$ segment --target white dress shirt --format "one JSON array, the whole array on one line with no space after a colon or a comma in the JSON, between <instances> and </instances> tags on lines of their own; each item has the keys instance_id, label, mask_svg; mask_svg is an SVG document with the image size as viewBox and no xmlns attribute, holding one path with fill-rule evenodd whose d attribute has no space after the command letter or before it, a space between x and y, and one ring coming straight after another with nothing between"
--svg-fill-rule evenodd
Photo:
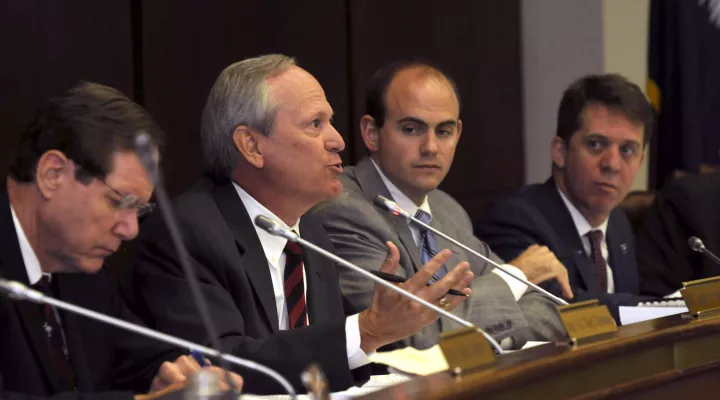
<instances>
[{"instance_id":1,"label":"white dress shirt","mask_svg":"<svg viewBox=\"0 0 720 400\"><path fill-rule=\"evenodd\" d=\"M29 242L19 221L12 205L10 205L10 208L23 260L24 265L27 273L29 285L33 285L39 282L43 274L37 257Z\"/></svg>"},{"instance_id":2,"label":"white dress shirt","mask_svg":"<svg viewBox=\"0 0 720 400\"><path fill-rule=\"evenodd\" d=\"M406 195L391 182L384 174L371 157L371 161L394 200L399 206L407 211L414 216L419 208L432 216L430 206L426 195L419 207ZM499 269L493 268L492 272L500 276L509 286L517 302L525 293L528 286L518 281ZM409 227L418 250L421 244L421 235L417 226L408 221ZM515 275L526 280L525 274L519 269L509 264L502 265Z\"/></svg>"},{"instance_id":3,"label":"white dress shirt","mask_svg":"<svg viewBox=\"0 0 720 400\"><path fill-rule=\"evenodd\" d=\"M601 230L603 234L601 249L602 255L606 263L607 279L607 293L614 293L614 282L612 269L610 267L608 260L609 253L607 245L607 233L608 218L598 226L592 227L586 219L569 200L558 186L556 186L559 193L562 199L570 213L577 231L582 241L585 253L589 257L591 257L591 248L590 239L585 235L592 230Z\"/></svg>"},{"instance_id":4,"label":"white dress shirt","mask_svg":"<svg viewBox=\"0 0 720 400\"><path fill-rule=\"evenodd\" d=\"M286 261L286 257L283 251L287 242L285 238L272 235L255 225L255 229L268 261L268 266L270 271L278 317L278 325L280 330L287 330L289 325L286 299L284 291L284 273ZM358 314L346 318L345 330L346 336L346 347L349 366L351 370L369 363L367 354L360 348L361 340L360 336ZM299 220L290 228L284 222L256 200L238 185L232 182L252 221L259 215L264 215L271 218L281 224L283 228L294 230L299 236ZM303 265L304 289L307 298L307 281ZM308 323L309 324L309 313L307 313Z\"/></svg>"}]
</instances>

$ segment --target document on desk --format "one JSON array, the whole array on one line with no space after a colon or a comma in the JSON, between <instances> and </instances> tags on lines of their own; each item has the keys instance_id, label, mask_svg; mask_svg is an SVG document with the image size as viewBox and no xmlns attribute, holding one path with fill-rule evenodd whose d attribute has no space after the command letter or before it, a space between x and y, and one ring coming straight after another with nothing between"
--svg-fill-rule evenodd
<instances>
[{"instance_id":1,"label":"document on desk","mask_svg":"<svg viewBox=\"0 0 720 400\"><path fill-rule=\"evenodd\" d=\"M407 374L424 376L448 370L449 366L439 346L440 345L436 345L426 350L419 350L412 347L407 347L387 352L378 352L369 356L369 360L372 362L386 365L396 370Z\"/></svg>"},{"instance_id":2,"label":"document on desk","mask_svg":"<svg viewBox=\"0 0 720 400\"><path fill-rule=\"evenodd\" d=\"M633 307L619 306L619 313L622 325L626 325L645 321L659 318L671 315L682 314L680 313L688 312L688 308L684 306L661 306L657 307L647 306Z\"/></svg>"},{"instance_id":3,"label":"document on desk","mask_svg":"<svg viewBox=\"0 0 720 400\"><path fill-rule=\"evenodd\" d=\"M377 391L387 387L393 386L405 382L411 378L401 374L394 374L372 376L369 381L360 387L353 387L345 391L331 394L331 400L344 400L351 399ZM265 396L245 394L240 396L240 400L290 400L290 395L263 395ZM300 400L310 400L309 395L300 395L296 398Z\"/></svg>"}]
</instances>

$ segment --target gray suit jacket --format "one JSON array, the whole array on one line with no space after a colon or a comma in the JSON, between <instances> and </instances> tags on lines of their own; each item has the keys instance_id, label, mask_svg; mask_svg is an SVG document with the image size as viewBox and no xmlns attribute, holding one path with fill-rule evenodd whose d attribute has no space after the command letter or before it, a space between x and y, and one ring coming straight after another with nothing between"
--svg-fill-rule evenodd
<instances>
[{"instance_id":1,"label":"gray suit jacket","mask_svg":"<svg viewBox=\"0 0 720 400\"><path fill-rule=\"evenodd\" d=\"M400 268L397 274L404 277L412 276L421 266L420 252L414 241L407 222L401 218L382 211L373 205L373 198L378 194L391 198L390 193L370 160L366 158L356 166L346 168L341 178L344 187L343 194L336 198L320 204L310 211L322 216L323 223L339 256L368 270L377 270L386 258L386 240L395 243L400 251ZM537 293L528 291L517 303L506 281L491 272L488 264L455 245L438 237L439 247L449 249L454 253L447 265L450 269L462 261L469 261L475 278L471 287L474 293L453 312L485 330L498 340L510 337L514 338L514 347L519 347L529 340L557 340L565 335L553 302ZM447 194L439 190L428 193L428 200L433 211L432 226L499 263L504 262L493 253L487 245L474 236L470 220L464 209ZM358 312L370 306L374 286L371 281L348 269L341 269L339 273L343 292ZM438 342L440 332L458 328L459 324L442 317L438 322L409 338L403 344L425 349Z\"/></svg>"}]
</instances>

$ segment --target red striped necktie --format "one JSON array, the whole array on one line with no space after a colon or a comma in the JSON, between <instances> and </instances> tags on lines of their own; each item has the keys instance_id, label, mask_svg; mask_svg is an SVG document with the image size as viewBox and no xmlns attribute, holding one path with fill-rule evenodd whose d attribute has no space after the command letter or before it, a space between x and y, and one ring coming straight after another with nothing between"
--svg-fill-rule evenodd
<instances>
[{"instance_id":1,"label":"red striped necktie","mask_svg":"<svg viewBox=\"0 0 720 400\"><path fill-rule=\"evenodd\" d=\"M286 255L286 259L284 275L284 286L288 315L288 328L291 329L304 326L307 326L307 312L304 286L303 263L303 252L301 247L296 243L288 241L283 251Z\"/></svg>"}]
</instances>

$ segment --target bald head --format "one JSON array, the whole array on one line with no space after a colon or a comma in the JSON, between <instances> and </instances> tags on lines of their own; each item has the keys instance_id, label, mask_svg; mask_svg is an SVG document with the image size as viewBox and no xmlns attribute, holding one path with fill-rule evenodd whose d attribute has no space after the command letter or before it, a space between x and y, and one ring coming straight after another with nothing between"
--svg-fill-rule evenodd
<instances>
[{"instance_id":1,"label":"bald head","mask_svg":"<svg viewBox=\"0 0 720 400\"><path fill-rule=\"evenodd\" d=\"M402 60L385 66L377 70L368 83L366 91L366 103L365 114L371 116L380 128L384 125L387 113L388 105L388 94L391 86L409 88L408 80L417 79L429 84L443 84L448 86L454 96L459 108L460 104L460 97L455 83L450 76L445 73L439 68L429 62L417 60Z\"/></svg>"},{"instance_id":2,"label":"bald head","mask_svg":"<svg viewBox=\"0 0 720 400\"><path fill-rule=\"evenodd\" d=\"M460 107L456 90L451 80L437 69L426 65L413 65L394 69L378 108L374 110L376 114L365 114L361 120L361 130L364 142L372 158L383 172L397 187L418 205L422 203L427 193L437 188L449 171L462 130L462 123L459 117Z\"/></svg>"}]
</instances>

